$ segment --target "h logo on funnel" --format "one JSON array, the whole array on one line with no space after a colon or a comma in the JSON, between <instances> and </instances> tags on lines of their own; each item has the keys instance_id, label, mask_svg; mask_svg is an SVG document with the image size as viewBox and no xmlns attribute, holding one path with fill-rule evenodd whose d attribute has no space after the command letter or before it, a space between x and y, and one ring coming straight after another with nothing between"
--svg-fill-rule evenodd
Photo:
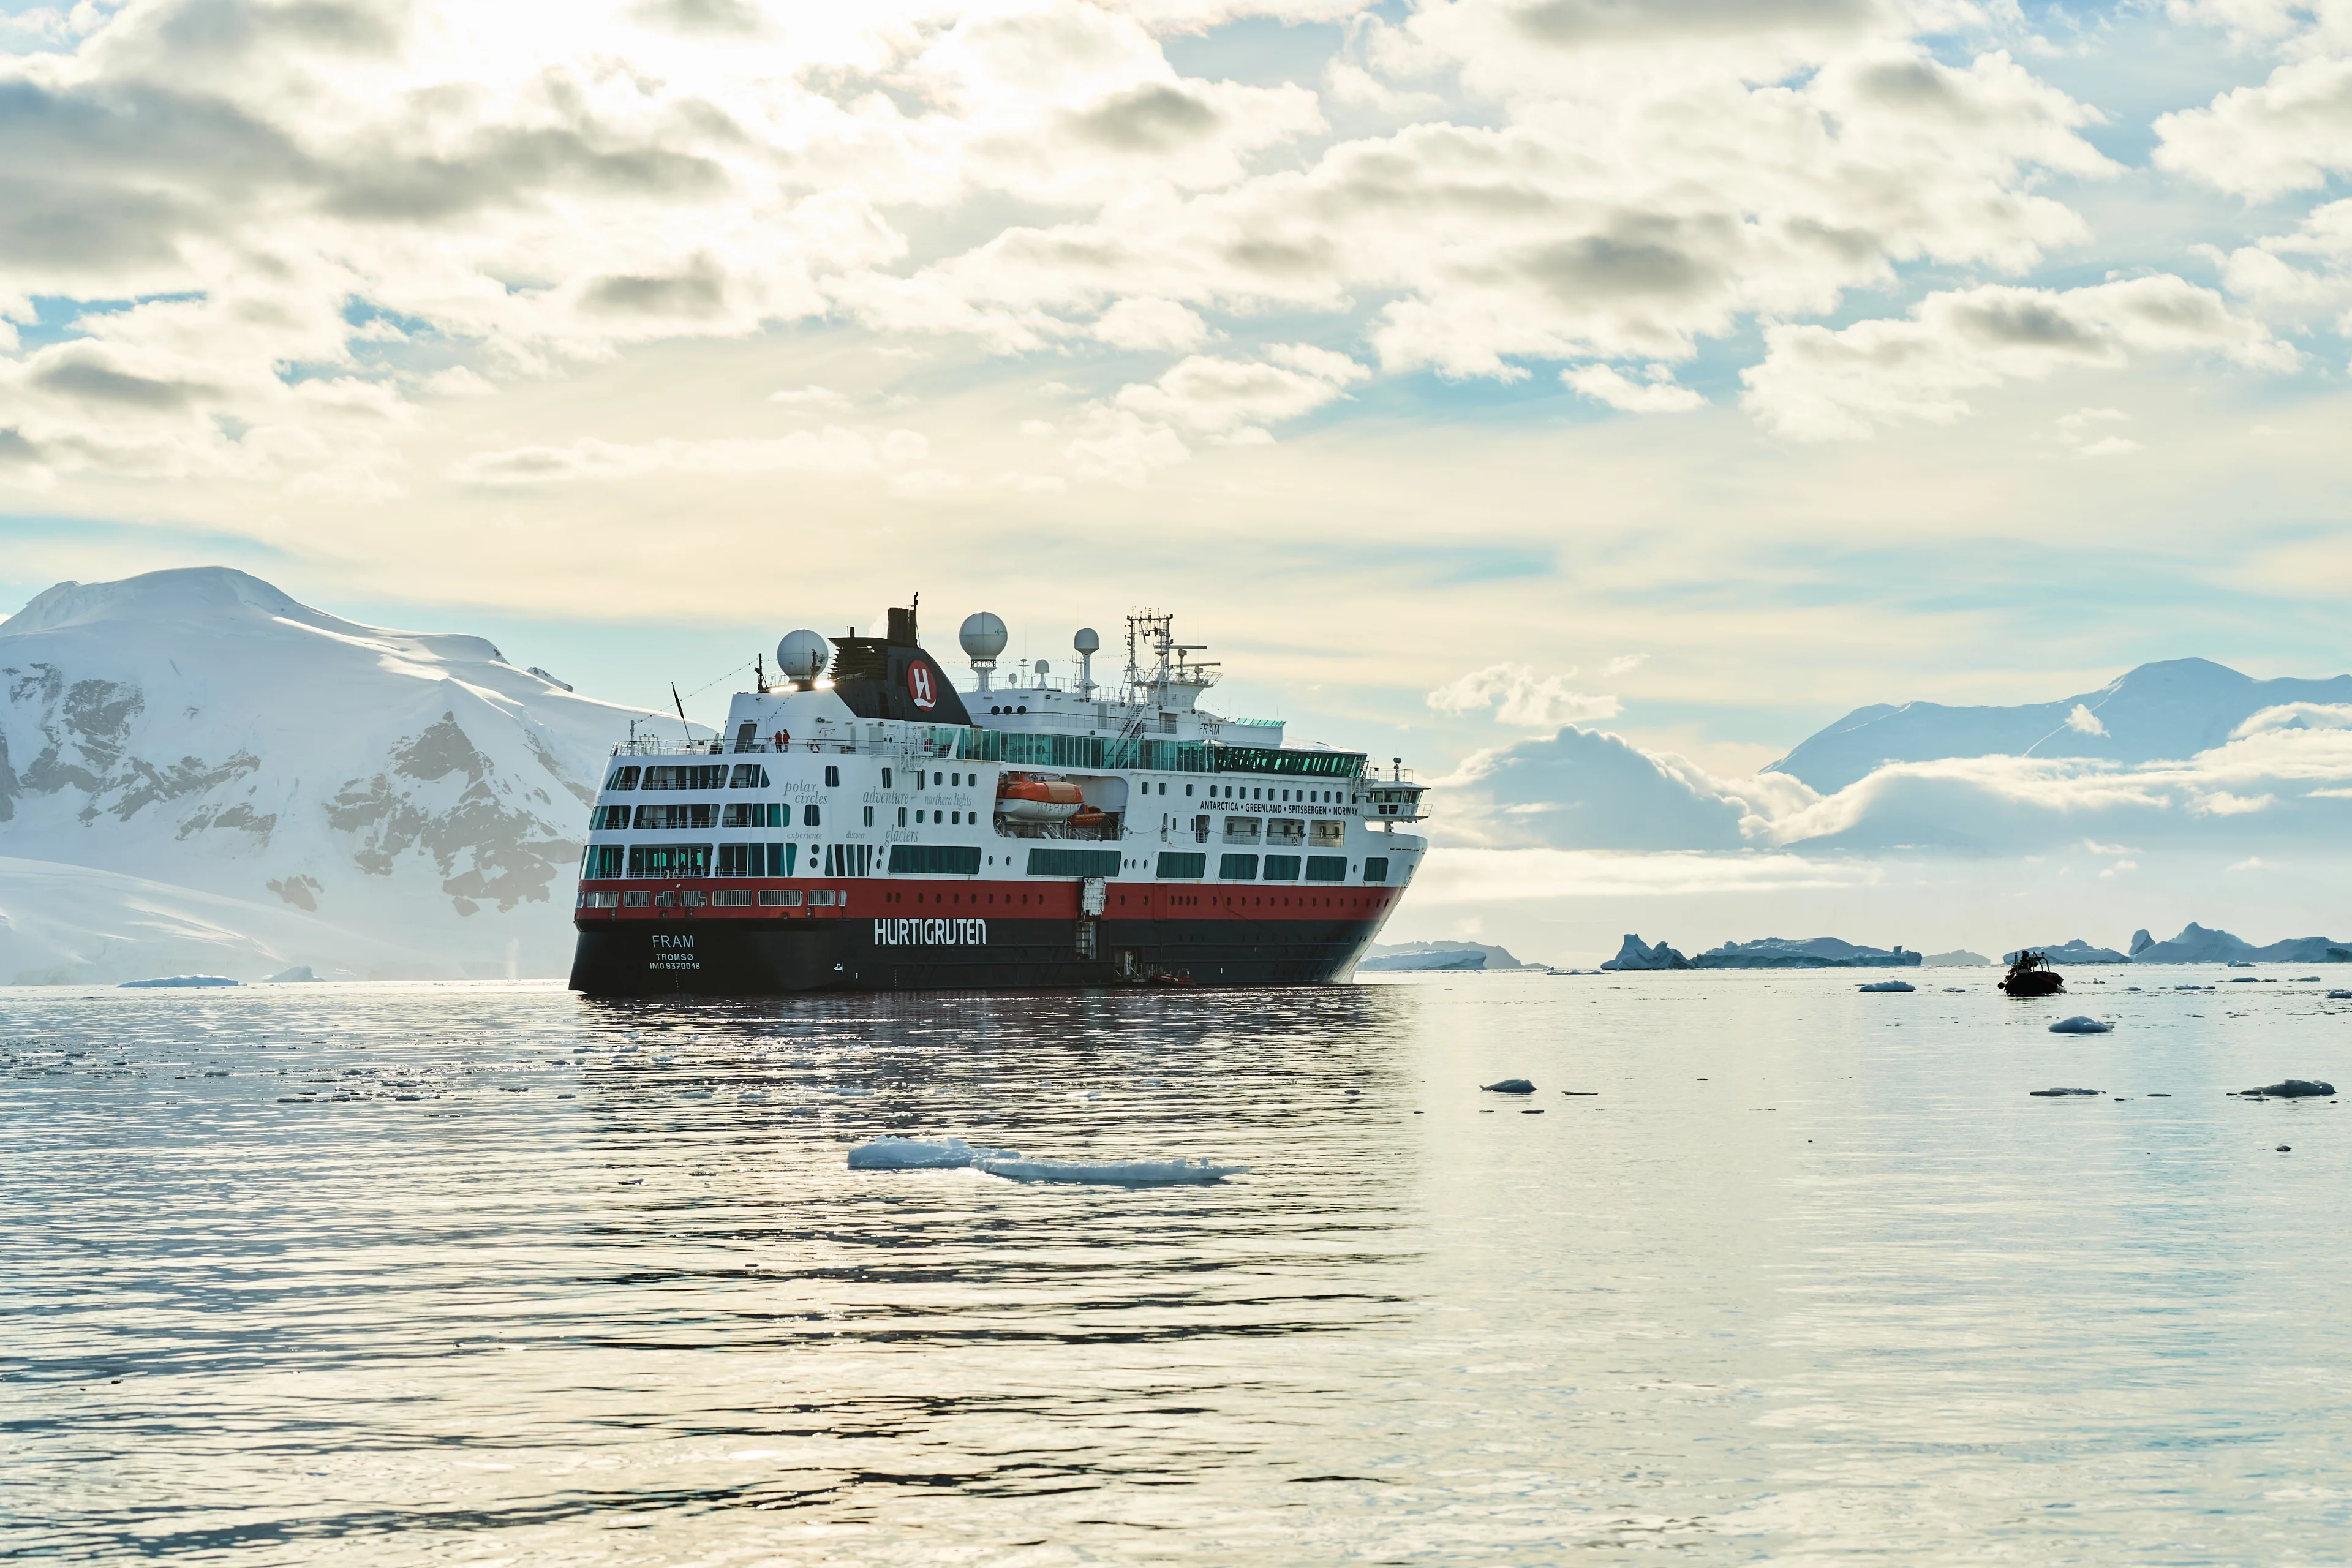
<instances>
[{"instance_id":1,"label":"h logo on funnel","mask_svg":"<svg viewBox=\"0 0 2352 1568\"><path fill-rule=\"evenodd\" d=\"M911 698L918 709L927 710L933 709L936 703L932 671L927 663L918 662L909 666L908 673L908 686Z\"/></svg>"}]
</instances>

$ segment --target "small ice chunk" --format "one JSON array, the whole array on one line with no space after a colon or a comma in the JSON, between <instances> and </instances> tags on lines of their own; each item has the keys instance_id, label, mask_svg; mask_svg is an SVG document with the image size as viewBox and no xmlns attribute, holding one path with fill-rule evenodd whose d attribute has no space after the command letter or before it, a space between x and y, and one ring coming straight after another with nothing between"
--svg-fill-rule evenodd
<instances>
[{"instance_id":1,"label":"small ice chunk","mask_svg":"<svg viewBox=\"0 0 2352 1568\"><path fill-rule=\"evenodd\" d=\"M2114 1026L2112 1023L2097 1020L2086 1016L2074 1016L2056 1022L2048 1026L2050 1032L2066 1034L2092 1034L2112 1032Z\"/></svg>"},{"instance_id":2,"label":"small ice chunk","mask_svg":"<svg viewBox=\"0 0 2352 1568\"><path fill-rule=\"evenodd\" d=\"M2332 989L2326 993L2327 999L2352 999L2352 989Z\"/></svg>"},{"instance_id":3,"label":"small ice chunk","mask_svg":"<svg viewBox=\"0 0 2352 1568\"><path fill-rule=\"evenodd\" d=\"M1904 994L1915 992L1916 988L1909 983L1898 980L1891 980L1882 982L1860 984L1857 988L1862 994Z\"/></svg>"},{"instance_id":4,"label":"small ice chunk","mask_svg":"<svg viewBox=\"0 0 2352 1568\"><path fill-rule=\"evenodd\" d=\"M961 1139L923 1140L885 1136L852 1150L846 1157L850 1170L898 1170L959 1169L971 1166L978 1157L1018 1158L1017 1152L973 1147Z\"/></svg>"},{"instance_id":5,"label":"small ice chunk","mask_svg":"<svg viewBox=\"0 0 2352 1568\"><path fill-rule=\"evenodd\" d=\"M1215 1165L1204 1160L1099 1162L1034 1160L985 1152L971 1163L982 1172L1013 1181L1134 1186L1210 1184L1251 1170L1247 1165Z\"/></svg>"},{"instance_id":6,"label":"small ice chunk","mask_svg":"<svg viewBox=\"0 0 2352 1568\"><path fill-rule=\"evenodd\" d=\"M1531 1094L1536 1091L1532 1081L1523 1079L1507 1079L1481 1086L1482 1091L1512 1094Z\"/></svg>"},{"instance_id":7,"label":"small ice chunk","mask_svg":"<svg viewBox=\"0 0 2352 1568\"><path fill-rule=\"evenodd\" d=\"M2102 1094L2102 1090L2095 1089L2074 1088L2053 1088L2028 1092L2032 1097L2089 1097Z\"/></svg>"}]
</instances>

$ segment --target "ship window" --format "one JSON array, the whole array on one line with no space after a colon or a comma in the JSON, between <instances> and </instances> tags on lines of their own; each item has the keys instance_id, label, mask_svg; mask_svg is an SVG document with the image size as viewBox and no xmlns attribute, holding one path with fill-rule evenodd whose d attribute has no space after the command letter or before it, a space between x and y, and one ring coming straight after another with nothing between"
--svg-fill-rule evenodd
<instances>
[{"instance_id":1,"label":"ship window","mask_svg":"<svg viewBox=\"0 0 2352 1568\"><path fill-rule=\"evenodd\" d=\"M1259 818L1245 816L1228 816L1223 821L1223 841L1230 843L1256 843L1261 836L1261 824Z\"/></svg>"},{"instance_id":2,"label":"ship window","mask_svg":"<svg viewBox=\"0 0 2352 1568\"><path fill-rule=\"evenodd\" d=\"M1384 884L1387 880L1390 861L1385 858L1370 858L1363 861L1363 881L1369 885Z\"/></svg>"},{"instance_id":3,"label":"ship window","mask_svg":"<svg viewBox=\"0 0 2352 1568\"><path fill-rule=\"evenodd\" d=\"M649 907L651 896L647 890L631 890L623 892L623 907L635 908Z\"/></svg>"},{"instance_id":4,"label":"ship window","mask_svg":"<svg viewBox=\"0 0 2352 1568\"><path fill-rule=\"evenodd\" d=\"M1017 713L1025 714L1026 710L1025 705L1021 705L1016 710Z\"/></svg>"},{"instance_id":5,"label":"ship window","mask_svg":"<svg viewBox=\"0 0 2352 1568\"><path fill-rule=\"evenodd\" d=\"M1223 854L1220 858L1220 879L1228 880L1255 879L1257 874L1258 856L1252 854Z\"/></svg>"},{"instance_id":6,"label":"ship window","mask_svg":"<svg viewBox=\"0 0 2352 1568\"><path fill-rule=\"evenodd\" d=\"M796 908L802 906L803 893L798 889L761 889L758 894L758 902L761 907L778 908Z\"/></svg>"},{"instance_id":7,"label":"ship window","mask_svg":"<svg viewBox=\"0 0 2352 1568\"><path fill-rule=\"evenodd\" d=\"M1263 874L1267 880L1294 881L1298 879L1300 869L1300 858L1293 855L1269 855L1265 857Z\"/></svg>"},{"instance_id":8,"label":"ship window","mask_svg":"<svg viewBox=\"0 0 2352 1568\"><path fill-rule=\"evenodd\" d=\"M606 879L621 877L625 849L620 845L598 845L589 847L583 854L583 879Z\"/></svg>"},{"instance_id":9,"label":"ship window","mask_svg":"<svg viewBox=\"0 0 2352 1568\"><path fill-rule=\"evenodd\" d=\"M926 820L926 811L919 808L915 811L915 822L919 825Z\"/></svg>"},{"instance_id":10,"label":"ship window","mask_svg":"<svg viewBox=\"0 0 2352 1568\"><path fill-rule=\"evenodd\" d=\"M630 825L631 808L625 805L603 806L594 812L591 826L593 830L625 830Z\"/></svg>"},{"instance_id":11,"label":"ship window","mask_svg":"<svg viewBox=\"0 0 2352 1568\"><path fill-rule=\"evenodd\" d=\"M661 879L710 875L711 847L708 845L648 846L629 846L626 875L633 879L646 878Z\"/></svg>"},{"instance_id":12,"label":"ship window","mask_svg":"<svg viewBox=\"0 0 2352 1568\"><path fill-rule=\"evenodd\" d=\"M892 873L971 876L978 873L980 867L980 850L975 847L940 846L922 846L900 844L890 847L887 868Z\"/></svg>"},{"instance_id":13,"label":"ship window","mask_svg":"<svg viewBox=\"0 0 2352 1568\"><path fill-rule=\"evenodd\" d=\"M770 787L770 781L764 766L755 763L743 763L734 765L728 785L732 789Z\"/></svg>"},{"instance_id":14,"label":"ship window","mask_svg":"<svg viewBox=\"0 0 2352 1568\"><path fill-rule=\"evenodd\" d=\"M640 805L635 808L634 820L636 829L671 830L679 829L708 829L716 823L719 810L715 804L695 804Z\"/></svg>"},{"instance_id":15,"label":"ship window","mask_svg":"<svg viewBox=\"0 0 2352 1568\"><path fill-rule=\"evenodd\" d=\"M811 803L804 805L803 815L803 825L809 826L817 826L821 825L821 807L816 804Z\"/></svg>"},{"instance_id":16,"label":"ship window","mask_svg":"<svg viewBox=\"0 0 2352 1568\"><path fill-rule=\"evenodd\" d=\"M1192 796L1194 793L1194 785L1188 784L1185 789L1185 795L1189 797Z\"/></svg>"},{"instance_id":17,"label":"ship window","mask_svg":"<svg viewBox=\"0 0 2352 1568\"><path fill-rule=\"evenodd\" d=\"M897 809L898 821L897 826L903 828L908 826L908 808L901 806Z\"/></svg>"},{"instance_id":18,"label":"ship window","mask_svg":"<svg viewBox=\"0 0 2352 1568\"><path fill-rule=\"evenodd\" d=\"M875 808L871 805L865 805L863 809L863 826L870 827L875 826Z\"/></svg>"},{"instance_id":19,"label":"ship window","mask_svg":"<svg viewBox=\"0 0 2352 1568\"><path fill-rule=\"evenodd\" d=\"M892 788L893 773L892 769L886 767L881 770L881 787L887 790Z\"/></svg>"},{"instance_id":20,"label":"ship window","mask_svg":"<svg viewBox=\"0 0 2352 1568\"><path fill-rule=\"evenodd\" d=\"M1306 859L1306 879L1311 882L1339 882L1344 880L1348 863L1344 857L1311 856Z\"/></svg>"},{"instance_id":21,"label":"ship window","mask_svg":"<svg viewBox=\"0 0 2352 1568\"><path fill-rule=\"evenodd\" d=\"M837 787L841 782L838 765L829 765L824 768L824 783L827 787Z\"/></svg>"},{"instance_id":22,"label":"ship window","mask_svg":"<svg viewBox=\"0 0 2352 1568\"><path fill-rule=\"evenodd\" d=\"M690 790L717 789L725 786L728 771L726 764L647 766L643 771L642 787L646 790Z\"/></svg>"},{"instance_id":23,"label":"ship window","mask_svg":"<svg viewBox=\"0 0 2352 1568\"><path fill-rule=\"evenodd\" d=\"M1205 876L1205 854L1192 852L1162 852L1158 856L1157 875L1162 878L1197 879Z\"/></svg>"},{"instance_id":24,"label":"ship window","mask_svg":"<svg viewBox=\"0 0 2352 1568\"><path fill-rule=\"evenodd\" d=\"M613 791L625 791L636 789L640 774L640 768L635 766L618 767L606 782L605 789Z\"/></svg>"},{"instance_id":25,"label":"ship window","mask_svg":"<svg viewBox=\"0 0 2352 1568\"><path fill-rule=\"evenodd\" d=\"M715 907L749 907L751 901L751 889L719 889L713 892L711 901Z\"/></svg>"}]
</instances>

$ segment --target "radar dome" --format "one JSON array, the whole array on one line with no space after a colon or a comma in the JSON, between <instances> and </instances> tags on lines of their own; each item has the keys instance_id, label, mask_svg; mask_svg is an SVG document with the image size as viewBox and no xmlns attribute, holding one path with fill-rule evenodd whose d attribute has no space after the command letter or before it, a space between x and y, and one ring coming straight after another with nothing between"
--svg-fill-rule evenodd
<instances>
[{"instance_id":1,"label":"radar dome","mask_svg":"<svg viewBox=\"0 0 2352 1568\"><path fill-rule=\"evenodd\" d=\"M1003 651L1008 640L1006 626L999 617L989 612L980 612L968 616L961 625L960 635L961 646L967 658L975 660L993 660Z\"/></svg>"},{"instance_id":2,"label":"radar dome","mask_svg":"<svg viewBox=\"0 0 2352 1568\"><path fill-rule=\"evenodd\" d=\"M1100 649L1100 640L1097 632L1091 627L1083 627L1076 635L1073 645L1075 651L1089 655Z\"/></svg>"},{"instance_id":3,"label":"radar dome","mask_svg":"<svg viewBox=\"0 0 2352 1568\"><path fill-rule=\"evenodd\" d=\"M825 637L813 630L800 629L792 632L780 640L776 651L778 670L788 679L797 681L811 680L823 672L830 658L830 645Z\"/></svg>"}]
</instances>

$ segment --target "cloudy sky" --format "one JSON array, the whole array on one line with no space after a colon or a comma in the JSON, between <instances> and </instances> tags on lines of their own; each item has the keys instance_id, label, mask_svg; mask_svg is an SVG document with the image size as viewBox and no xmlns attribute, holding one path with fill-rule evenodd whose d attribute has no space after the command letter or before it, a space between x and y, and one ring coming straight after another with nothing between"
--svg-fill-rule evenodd
<instances>
[{"instance_id":1,"label":"cloudy sky","mask_svg":"<svg viewBox=\"0 0 2352 1568\"><path fill-rule=\"evenodd\" d=\"M1567 960L1643 923L1687 946L1807 925L1863 940L1995 943L2024 877L2098 941L2189 918L2324 926L2330 905L2231 800L2301 800L2336 776L2298 752L2299 794L2223 776L2287 731L2258 726L2160 788L2181 829L2126 843L2041 781L1979 783L2003 802L2039 800L2034 862L1935 859L1854 829L1893 776L1810 801L1755 772L1846 710L1874 702L2041 703L2095 690L2141 661L2201 656L2263 679L2345 670L2352 283L2352 0L2158 0L2082 7L1866 0L1342 0L824 5L723 0L462 5L422 0L0 4L0 598L166 565L226 561L360 619L479 631L590 689L634 700L708 686L790 626L836 631L919 587L933 626L993 608L1034 658L1144 603L1171 606L1234 670L1226 703L1451 780L1455 868L1428 886L1405 934L1507 934ZM1690 786L1636 811L1551 810L1602 799L1622 763ZM2317 710L2288 740L2336 732Z\"/></svg>"}]
</instances>

